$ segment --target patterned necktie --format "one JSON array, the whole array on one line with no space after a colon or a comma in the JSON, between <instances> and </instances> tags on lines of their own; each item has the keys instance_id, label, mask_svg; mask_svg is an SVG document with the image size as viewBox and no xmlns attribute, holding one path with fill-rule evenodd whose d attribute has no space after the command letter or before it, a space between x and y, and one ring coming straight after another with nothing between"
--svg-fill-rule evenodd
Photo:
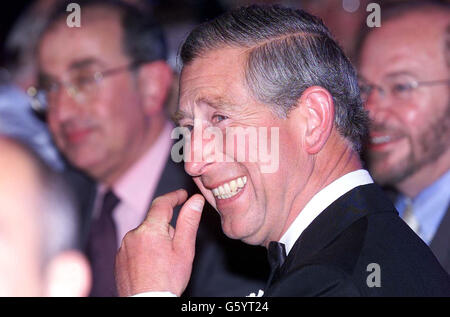
<instances>
[{"instance_id":1,"label":"patterned necktie","mask_svg":"<svg viewBox=\"0 0 450 317\"><path fill-rule=\"evenodd\" d=\"M93 282L90 296L97 297L110 297L117 296L114 275L114 269L115 257L117 250L117 240L115 223L112 216L112 212L119 202L118 198L112 191L108 191L104 197L100 216L92 224L89 235L87 253L91 264L93 276Z\"/></svg>"},{"instance_id":2,"label":"patterned necktie","mask_svg":"<svg viewBox=\"0 0 450 317\"><path fill-rule=\"evenodd\" d=\"M283 264L286 259L286 254L285 245L282 243L272 241L269 243L268 250L268 259L271 270L269 279L266 288L270 285L272 281L277 279L279 274L279 270Z\"/></svg>"}]
</instances>

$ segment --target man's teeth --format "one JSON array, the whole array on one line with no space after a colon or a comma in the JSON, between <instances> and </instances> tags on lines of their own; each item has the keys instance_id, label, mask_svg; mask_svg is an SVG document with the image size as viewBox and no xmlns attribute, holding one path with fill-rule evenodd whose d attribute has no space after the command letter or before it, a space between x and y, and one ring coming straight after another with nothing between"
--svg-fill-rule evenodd
<instances>
[{"instance_id":1,"label":"man's teeth","mask_svg":"<svg viewBox=\"0 0 450 317\"><path fill-rule=\"evenodd\" d=\"M384 143L391 141L391 137L389 136L381 136L377 137L372 137L371 139L371 143L375 144L379 144Z\"/></svg>"},{"instance_id":2,"label":"man's teeth","mask_svg":"<svg viewBox=\"0 0 450 317\"><path fill-rule=\"evenodd\" d=\"M234 196L243 188L247 181L247 177L243 176L226 183L212 190L214 196L218 198L219 199L225 199L230 198Z\"/></svg>"}]
</instances>

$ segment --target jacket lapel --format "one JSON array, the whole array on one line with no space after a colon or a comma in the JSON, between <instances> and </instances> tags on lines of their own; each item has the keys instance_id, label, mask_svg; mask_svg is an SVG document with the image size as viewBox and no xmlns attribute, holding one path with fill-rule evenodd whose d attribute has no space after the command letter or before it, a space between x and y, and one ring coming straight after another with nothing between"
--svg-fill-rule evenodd
<instances>
[{"instance_id":1,"label":"jacket lapel","mask_svg":"<svg viewBox=\"0 0 450 317\"><path fill-rule=\"evenodd\" d=\"M288 273L298 265L298 258L305 262L309 258L322 250L334 240L346 229L358 220L371 214L386 212L395 212L395 208L379 187L375 184L370 184L357 187L342 196L325 209L304 231L297 240L290 252L284 264L277 275L279 278ZM279 279L275 278L273 281L269 281L269 285L274 283Z\"/></svg>"}]
</instances>

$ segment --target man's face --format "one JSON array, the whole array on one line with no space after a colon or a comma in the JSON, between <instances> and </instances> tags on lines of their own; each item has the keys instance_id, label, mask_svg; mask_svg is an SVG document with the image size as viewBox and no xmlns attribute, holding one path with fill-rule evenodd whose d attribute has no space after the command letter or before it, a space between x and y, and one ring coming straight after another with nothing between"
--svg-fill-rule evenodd
<instances>
[{"instance_id":1,"label":"man's face","mask_svg":"<svg viewBox=\"0 0 450 317\"><path fill-rule=\"evenodd\" d=\"M100 180L106 179L110 174L128 164L136 154L144 136L147 123L135 75L125 67L123 71L104 78L97 83L89 83L85 85L86 94L78 94L73 88L61 89L49 97L49 107L48 120L51 131L59 148L73 164ZM128 65L131 61L124 55L122 47L122 29L118 13L93 9L83 18L82 28L69 28L62 20L44 35L39 47L39 64L42 78L51 81L82 83L84 78L91 78L95 73Z\"/></svg>"},{"instance_id":2,"label":"man's face","mask_svg":"<svg viewBox=\"0 0 450 317\"><path fill-rule=\"evenodd\" d=\"M300 125L289 119L280 119L274 115L268 107L254 99L245 86L244 71L245 51L237 48L224 48L212 51L183 68L181 77L179 119L180 126L193 127L191 138L191 150L194 156L200 152L201 159L185 163L185 169L192 177L210 204L218 210L222 220L222 227L226 235L235 239L240 239L250 244L265 244L280 237L287 223L292 217L289 213L294 197L302 190L310 165L301 150L301 142L298 131ZM249 153L254 150L249 140L241 147L226 140L226 136L234 128L243 128L249 130L267 129L269 150L275 141L279 147L279 154L271 159L279 160L278 168L271 173L263 172L266 163L259 154L256 160L237 159L237 153L245 153L245 157L250 157ZM217 142L215 137L205 137L205 128L217 127L221 132L218 141L222 142L226 159L221 161L211 157L211 142ZM259 136L256 154L265 145ZM272 128L277 128L280 136L272 139L273 132ZM227 195L227 185L232 193Z\"/></svg>"},{"instance_id":3,"label":"man's face","mask_svg":"<svg viewBox=\"0 0 450 317\"><path fill-rule=\"evenodd\" d=\"M375 179L382 184L395 185L409 177L421 168L433 162L449 148L450 114L449 93L448 84L420 85L412 90L408 88L413 83L449 79L449 72L444 53L444 24L436 18L424 18L416 14L410 14L396 20L385 22L381 28L372 32L365 41L360 60L360 74L367 82L383 87L383 94L375 89L369 96L366 105L372 121L370 140L367 149L369 167Z\"/></svg>"}]
</instances>

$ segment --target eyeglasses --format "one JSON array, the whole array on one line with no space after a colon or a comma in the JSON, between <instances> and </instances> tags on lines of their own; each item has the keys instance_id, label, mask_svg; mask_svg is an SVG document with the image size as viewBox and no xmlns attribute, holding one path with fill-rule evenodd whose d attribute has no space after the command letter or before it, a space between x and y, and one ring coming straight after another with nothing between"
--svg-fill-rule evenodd
<instances>
[{"instance_id":1,"label":"eyeglasses","mask_svg":"<svg viewBox=\"0 0 450 317\"><path fill-rule=\"evenodd\" d=\"M103 71L96 71L76 72L69 75L70 80L66 81L57 81L46 78L39 78L38 88L31 87L26 91L31 98L31 108L40 116L46 113L49 107L56 103L58 95L62 88L65 88L69 96L79 103L86 103L93 100L92 99L96 96L103 79L123 72L135 70L142 63L138 62L133 62L127 65Z\"/></svg>"},{"instance_id":2,"label":"eyeglasses","mask_svg":"<svg viewBox=\"0 0 450 317\"><path fill-rule=\"evenodd\" d=\"M379 85L368 83L365 79L360 77L359 80L360 93L363 104L364 102L365 104L374 90L378 91L381 97L388 97L394 100L399 101L405 101L410 100L414 91L418 88L422 86L449 85L450 83L450 79L437 80L431 81L417 81L413 79L409 78L396 78Z\"/></svg>"}]
</instances>

